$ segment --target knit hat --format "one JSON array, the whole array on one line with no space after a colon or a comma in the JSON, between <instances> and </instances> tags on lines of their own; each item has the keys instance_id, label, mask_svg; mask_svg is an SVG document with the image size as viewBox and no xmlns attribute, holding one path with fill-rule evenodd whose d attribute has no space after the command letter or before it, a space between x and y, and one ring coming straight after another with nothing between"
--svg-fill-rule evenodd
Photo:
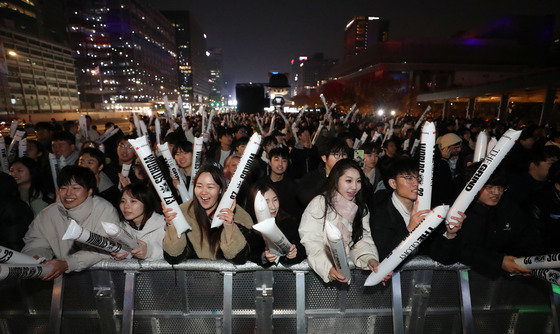
<instances>
[{"instance_id":1,"label":"knit hat","mask_svg":"<svg viewBox=\"0 0 560 334\"><path fill-rule=\"evenodd\" d=\"M448 133L444 135L439 137L436 141L440 149L443 149L450 146L460 143L462 140L460 137L453 133Z\"/></svg>"}]
</instances>

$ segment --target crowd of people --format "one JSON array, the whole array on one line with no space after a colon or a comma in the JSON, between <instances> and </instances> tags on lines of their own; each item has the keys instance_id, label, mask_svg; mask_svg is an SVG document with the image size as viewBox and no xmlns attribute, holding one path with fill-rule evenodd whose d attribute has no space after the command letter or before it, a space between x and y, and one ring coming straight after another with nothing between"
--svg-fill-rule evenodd
<instances>
[{"instance_id":1,"label":"crowd of people","mask_svg":"<svg viewBox=\"0 0 560 334\"><path fill-rule=\"evenodd\" d=\"M93 125L88 115L85 129L73 121L20 124L19 129L25 132L26 147L15 144L5 160L9 164L0 175L0 245L37 257L43 257L55 268L42 279L48 280L69 272L83 270L103 259L121 260L129 256L146 261L164 259L172 264L191 259L223 259L236 263L251 261L265 267L281 263L288 266L307 259L309 266L325 281L349 281L334 265L325 233L325 222L333 223L340 230L348 258L357 268L376 271L380 262L423 221L430 210L419 210L417 205L419 176L417 140L422 126L415 127L418 117L404 116L390 119L369 115L346 118L345 113L334 111L329 115L306 113L302 116L271 113L260 115L225 113L203 119L203 115L187 115L183 121L165 116L139 117L147 126L148 138L158 156L158 164L190 228L179 235L172 221L179 214L163 204L130 140L138 135L131 116L130 129L119 129L110 121L102 131ZM428 119L438 125L433 169L432 208L441 204L451 205L478 167L473 157L477 136L483 131L497 139L510 127L522 130L520 138L465 212L459 212L450 224L442 224L413 253L426 255L443 264L461 262L484 274L493 276L511 273L527 274L531 272L513 262L516 257L560 252L560 214L560 135L554 127L522 123L473 119ZM138 247L126 253L107 253L73 240L62 240L71 219L92 232L107 237L101 222L115 223L138 240ZM254 205L258 191L266 200L271 216L291 244L288 254L280 255L271 251L260 233L252 228L257 221ZM217 208L235 172L251 135L256 132L262 135L259 152L232 206L217 212ZM178 169L175 179L158 151L157 142L167 143ZM203 137L202 163L194 176L193 139ZM193 198L183 202L179 187L183 183ZM5 146L10 147L12 139L7 132L9 126L3 130ZM224 222L220 227L210 227L215 215ZM106 131L115 132L101 143L99 139ZM65 167L50 164L49 155Z\"/></svg>"}]
</instances>

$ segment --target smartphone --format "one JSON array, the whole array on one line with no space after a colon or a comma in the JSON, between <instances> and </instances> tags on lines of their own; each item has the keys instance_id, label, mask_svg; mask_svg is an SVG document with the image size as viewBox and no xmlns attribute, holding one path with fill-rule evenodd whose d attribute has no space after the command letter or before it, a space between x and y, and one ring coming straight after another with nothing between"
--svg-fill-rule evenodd
<instances>
[{"instance_id":1,"label":"smartphone","mask_svg":"<svg viewBox=\"0 0 560 334\"><path fill-rule=\"evenodd\" d=\"M354 152L354 160L362 167L364 163L364 150L355 149Z\"/></svg>"}]
</instances>

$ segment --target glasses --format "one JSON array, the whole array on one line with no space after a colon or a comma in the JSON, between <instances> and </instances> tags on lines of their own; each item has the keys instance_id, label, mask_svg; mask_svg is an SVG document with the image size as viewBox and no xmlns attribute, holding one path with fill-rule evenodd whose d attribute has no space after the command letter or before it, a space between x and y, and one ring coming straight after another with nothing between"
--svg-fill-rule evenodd
<instances>
[{"instance_id":1,"label":"glasses","mask_svg":"<svg viewBox=\"0 0 560 334\"><path fill-rule=\"evenodd\" d=\"M346 159L348 157L347 154L343 153L332 153L334 154L330 154L337 159Z\"/></svg>"},{"instance_id":2,"label":"glasses","mask_svg":"<svg viewBox=\"0 0 560 334\"><path fill-rule=\"evenodd\" d=\"M401 175L397 177L399 177L404 179L405 181L406 182L410 184L414 182L414 181L419 182L420 182L420 178L419 176L409 175Z\"/></svg>"},{"instance_id":3,"label":"glasses","mask_svg":"<svg viewBox=\"0 0 560 334\"><path fill-rule=\"evenodd\" d=\"M124 149L128 149L130 150L134 148L130 145L124 144L119 144L118 147Z\"/></svg>"},{"instance_id":4,"label":"glasses","mask_svg":"<svg viewBox=\"0 0 560 334\"><path fill-rule=\"evenodd\" d=\"M507 189L502 186L494 185L495 186L490 185L486 185L482 188L489 192L496 193L502 193L506 191Z\"/></svg>"}]
</instances>

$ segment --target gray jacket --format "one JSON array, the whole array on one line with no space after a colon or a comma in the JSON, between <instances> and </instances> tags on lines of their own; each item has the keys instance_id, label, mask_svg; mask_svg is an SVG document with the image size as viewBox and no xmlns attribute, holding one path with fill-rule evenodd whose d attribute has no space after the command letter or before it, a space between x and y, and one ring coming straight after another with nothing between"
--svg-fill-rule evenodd
<instances>
[{"instance_id":1,"label":"gray jacket","mask_svg":"<svg viewBox=\"0 0 560 334\"><path fill-rule=\"evenodd\" d=\"M24 239L25 245L22 252L32 256L36 255L49 259L65 260L68 264L68 272L75 271L80 271L89 267L103 259L111 258L110 254L71 240L61 240L69 225L69 218L73 219L82 227L90 231L106 237L106 233L102 227L101 222L119 223L119 218L116 210L109 202L98 196L86 198L88 199L77 207L69 210L65 209L60 202L53 203L39 213L30 225Z\"/></svg>"}]
</instances>

